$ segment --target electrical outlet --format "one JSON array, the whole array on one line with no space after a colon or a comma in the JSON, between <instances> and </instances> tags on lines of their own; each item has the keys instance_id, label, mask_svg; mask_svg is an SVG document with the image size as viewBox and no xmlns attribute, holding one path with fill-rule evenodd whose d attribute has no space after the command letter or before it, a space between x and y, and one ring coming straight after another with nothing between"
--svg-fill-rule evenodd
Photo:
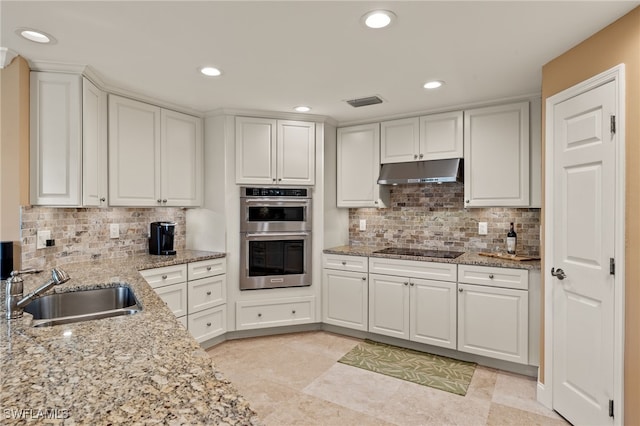
<instances>
[{"instance_id":1,"label":"electrical outlet","mask_svg":"<svg viewBox=\"0 0 640 426\"><path fill-rule=\"evenodd\" d=\"M479 222L478 225L478 231L479 235L487 235L488 233L488 226L487 222Z\"/></svg>"},{"instance_id":2,"label":"electrical outlet","mask_svg":"<svg viewBox=\"0 0 640 426\"><path fill-rule=\"evenodd\" d=\"M361 231L365 231L366 229L366 219L360 219L359 224L359 230Z\"/></svg>"},{"instance_id":3,"label":"electrical outlet","mask_svg":"<svg viewBox=\"0 0 640 426\"><path fill-rule=\"evenodd\" d=\"M36 248L39 249L46 248L47 246L46 241L51 239L51 231L49 230L38 230L37 233L37 241Z\"/></svg>"},{"instance_id":4,"label":"electrical outlet","mask_svg":"<svg viewBox=\"0 0 640 426\"><path fill-rule=\"evenodd\" d=\"M119 238L119 224L115 223L114 224L110 224L110 238L115 239Z\"/></svg>"}]
</instances>

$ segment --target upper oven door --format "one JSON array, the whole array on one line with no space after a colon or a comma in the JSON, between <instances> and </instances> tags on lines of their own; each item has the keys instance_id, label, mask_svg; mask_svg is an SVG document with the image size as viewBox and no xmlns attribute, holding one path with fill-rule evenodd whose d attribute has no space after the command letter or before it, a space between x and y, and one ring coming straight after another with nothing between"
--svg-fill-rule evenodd
<instances>
[{"instance_id":1,"label":"upper oven door","mask_svg":"<svg viewBox=\"0 0 640 426\"><path fill-rule=\"evenodd\" d=\"M241 232L286 232L307 231L311 231L311 200L307 199L241 198L241 219L240 228Z\"/></svg>"}]
</instances>

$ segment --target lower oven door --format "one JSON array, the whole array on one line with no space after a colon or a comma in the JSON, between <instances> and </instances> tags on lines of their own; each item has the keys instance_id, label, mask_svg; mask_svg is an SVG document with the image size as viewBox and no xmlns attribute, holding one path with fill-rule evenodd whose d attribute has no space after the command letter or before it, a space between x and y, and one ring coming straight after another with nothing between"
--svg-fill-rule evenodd
<instances>
[{"instance_id":1,"label":"lower oven door","mask_svg":"<svg viewBox=\"0 0 640 426\"><path fill-rule=\"evenodd\" d=\"M240 290L304 286L311 286L311 233L305 232L277 233L273 232L241 233Z\"/></svg>"}]
</instances>

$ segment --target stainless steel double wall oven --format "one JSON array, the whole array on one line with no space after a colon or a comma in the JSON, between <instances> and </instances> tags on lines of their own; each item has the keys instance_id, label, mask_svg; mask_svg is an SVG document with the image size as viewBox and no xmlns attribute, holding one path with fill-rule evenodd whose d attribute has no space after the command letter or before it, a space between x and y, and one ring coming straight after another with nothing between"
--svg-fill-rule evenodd
<instances>
[{"instance_id":1,"label":"stainless steel double wall oven","mask_svg":"<svg viewBox=\"0 0 640 426\"><path fill-rule=\"evenodd\" d=\"M240 266L240 290L304 286L311 286L311 275L312 203L310 189L305 188L242 187L240 202L240 233L241 243Z\"/></svg>"}]
</instances>

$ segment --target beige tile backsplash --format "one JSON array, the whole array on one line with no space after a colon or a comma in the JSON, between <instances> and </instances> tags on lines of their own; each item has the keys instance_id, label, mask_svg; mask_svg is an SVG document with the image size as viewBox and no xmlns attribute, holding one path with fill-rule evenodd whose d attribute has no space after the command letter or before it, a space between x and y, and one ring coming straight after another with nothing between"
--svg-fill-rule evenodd
<instances>
[{"instance_id":1,"label":"beige tile backsplash","mask_svg":"<svg viewBox=\"0 0 640 426\"><path fill-rule=\"evenodd\" d=\"M530 208L464 208L464 186L460 183L445 183L441 184L409 184L393 186L390 195L390 207L385 209L349 209L349 239L351 244L360 245L397 246L415 248L446 249L465 251L506 251L506 237L510 222L514 222L515 230L517 234L517 254L531 256L540 256L540 209ZM478 235L478 222L488 222L488 235ZM359 219L366 219L366 231L359 231Z\"/></svg>"},{"instance_id":2,"label":"beige tile backsplash","mask_svg":"<svg viewBox=\"0 0 640 426\"><path fill-rule=\"evenodd\" d=\"M105 259L122 257L148 252L148 243L149 223L157 221L171 221L177 223L174 245L177 250L184 250L186 231L186 211L181 208L56 208L34 206L21 208L22 268L48 268L67 263L79 262L97 258ZM36 250L36 235L38 230L50 230L56 246ZM112 240L109 236L109 226L112 222L119 224L120 238Z\"/></svg>"}]
</instances>

